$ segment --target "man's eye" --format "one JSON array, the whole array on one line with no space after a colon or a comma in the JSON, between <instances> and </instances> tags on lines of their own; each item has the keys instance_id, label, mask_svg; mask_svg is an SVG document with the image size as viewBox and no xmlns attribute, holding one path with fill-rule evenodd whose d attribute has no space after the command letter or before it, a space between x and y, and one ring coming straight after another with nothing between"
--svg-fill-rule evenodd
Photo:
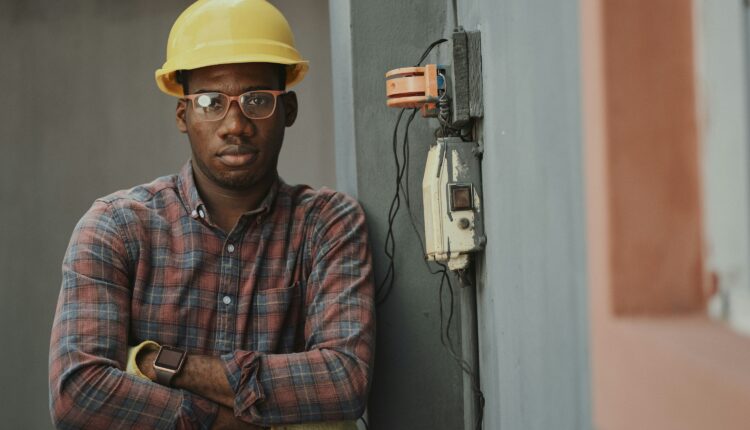
<instances>
[{"instance_id":1,"label":"man's eye","mask_svg":"<svg viewBox=\"0 0 750 430\"><path fill-rule=\"evenodd\" d=\"M265 97L259 96L252 96L247 99L246 103L249 105L254 106L261 106L267 103L267 101Z\"/></svg>"}]
</instances>

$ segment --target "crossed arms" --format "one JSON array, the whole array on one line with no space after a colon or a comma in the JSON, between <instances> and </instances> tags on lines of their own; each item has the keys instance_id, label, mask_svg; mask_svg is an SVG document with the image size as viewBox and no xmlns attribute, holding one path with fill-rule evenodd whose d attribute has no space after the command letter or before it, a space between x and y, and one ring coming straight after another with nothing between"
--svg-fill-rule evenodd
<instances>
[{"instance_id":1,"label":"crossed arms","mask_svg":"<svg viewBox=\"0 0 750 430\"><path fill-rule=\"evenodd\" d=\"M299 352L280 354L238 350L226 354L207 357L189 355L185 377L176 381L177 388L168 388L129 374L124 370L131 333L131 305L134 270L132 226L126 226L135 216L116 201L97 201L76 227L63 263L63 279L52 333L50 355L50 401L52 418L58 428L104 428L115 427L207 429L213 426L250 424L261 426L300 422L350 420L360 416L365 407L374 345L374 317L370 260L363 215L360 207L344 198L333 196L321 211L315 235L319 239L307 283L310 299L303 302L307 308L304 326L305 349Z\"/></svg>"}]
</instances>

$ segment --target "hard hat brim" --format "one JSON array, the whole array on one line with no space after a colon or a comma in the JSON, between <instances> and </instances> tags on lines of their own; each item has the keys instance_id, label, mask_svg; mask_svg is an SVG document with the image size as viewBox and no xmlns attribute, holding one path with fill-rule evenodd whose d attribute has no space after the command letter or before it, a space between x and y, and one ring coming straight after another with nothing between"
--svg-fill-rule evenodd
<instances>
[{"instance_id":1,"label":"hard hat brim","mask_svg":"<svg viewBox=\"0 0 750 430\"><path fill-rule=\"evenodd\" d=\"M220 61L205 61L206 64L197 64L176 69L165 64L163 68L156 70L155 77L157 85L161 91L171 96L180 97L184 96L182 84L177 82L176 75L178 70L191 70L216 65L224 64L247 63L270 63L283 65L287 65L286 78L286 87L290 88L302 81L309 68L309 61L292 62L283 58L271 56L262 56L254 55L251 59L241 56L230 58L226 58Z\"/></svg>"}]
</instances>

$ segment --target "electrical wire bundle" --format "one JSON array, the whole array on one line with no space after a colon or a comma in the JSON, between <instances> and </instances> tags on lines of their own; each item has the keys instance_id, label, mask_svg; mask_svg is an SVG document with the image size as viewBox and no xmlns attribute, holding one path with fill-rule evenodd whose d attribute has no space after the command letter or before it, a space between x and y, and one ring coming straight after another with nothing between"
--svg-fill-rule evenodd
<instances>
[{"instance_id":1,"label":"electrical wire bundle","mask_svg":"<svg viewBox=\"0 0 750 430\"><path fill-rule=\"evenodd\" d=\"M395 239L393 227L403 199L411 226L419 241L423 255L426 254L424 241L417 218L413 214L409 189L409 162L410 158L409 141L409 128L419 109L412 109L407 119L401 149L401 159L399 159L398 136L399 127L407 109L400 110L394 127L392 139L392 150L396 168L395 191L388 211L388 227L384 249L389 262L386 274L375 290L376 303L379 307L387 300L394 287L395 279ZM485 400L478 383L478 375L466 361L458 354L450 333L455 307L453 286L447 266L439 262L434 262L439 268L435 269L424 259L427 270L434 275L440 275L439 300L440 330L440 340L442 345L464 373L468 374L472 382L472 389L477 399L477 413L476 430L482 429ZM445 92L438 101L440 130L443 136L459 136L465 140L471 135L463 134L461 129L453 127L450 121L450 101ZM415 67L419 67L433 48L447 41L447 39L439 39L431 44L422 55ZM448 294L447 304L445 303L446 287ZM366 421L362 419L364 426L369 427ZM463 276L459 276L459 282L463 282ZM447 322L445 314L447 310Z\"/></svg>"}]
</instances>

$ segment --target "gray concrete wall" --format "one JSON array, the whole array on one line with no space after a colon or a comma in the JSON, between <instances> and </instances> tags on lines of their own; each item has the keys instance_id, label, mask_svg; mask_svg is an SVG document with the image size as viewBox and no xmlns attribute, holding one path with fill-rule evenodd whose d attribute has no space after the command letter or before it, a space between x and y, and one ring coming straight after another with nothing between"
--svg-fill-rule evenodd
<instances>
[{"instance_id":1,"label":"gray concrete wall","mask_svg":"<svg viewBox=\"0 0 750 430\"><path fill-rule=\"evenodd\" d=\"M478 127L485 146L483 171L486 225L488 240L487 251L479 260L478 312L481 385L486 398L485 429L591 429L583 194L578 3L572 0L559 3L523 0L457 0L458 22L468 30L482 30L484 67L485 117ZM420 250L404 215L397 218L397 283L390 300L378 310L378 348L375 379L370 404L371 428L454 429L472 427L463 422L462 376L438 342L437 280L424 270ZM359 197L367 212L375 248L376 268L381 279L387 266L382 250L386 229L386 212L395 188L390 135L398 111L385 109L384 72L393 68L413 64L426 45L453 30L452 0L444 2L351 2L351 26L355 143ZM412 189L417 200L427 147L435 124L418 118L412 127ZM432 59L448 62L447 52L440 48ZM336 140L337 151L348 149L352 143ZM421 218L421 203L415 202L415 213ZM338 167L344 178L351 174Z\"/></svg>"},{"instance_id":2,"label":"gray concrete wall","mask_svg":"<svg viewBox=\"0 0 750 430\"><path fill-rule=\"evenodd\" d=\"M0 204L0 335L5 349L0 354L0 427L11 429L42 429L51 427L47 407L47 360L50 329L60 282L60 263L74 224L96 197L176 171L190 155L186 139L174 126L175 100L158 92L152 74L163 62L167 36L174 19L190 0L140 0L124 2L85 0L54 2L35 0L0 1L0 43L3 55L0 70L3 94L0 110ZM290 182L335 185L332 142L330 56L327 8L325 2L305 3L277 0L277 4L294 26L300 50L312 61L309 78L298 88L301 108L298 122L288 133L280 164L280 173Z\"/></svg>"},{"instance_id":3,"label":"gray concrete wall","mask_svg":"<svg viewBox=\"0 0 750 430\"><path fill-rule=\"evenodd\" d=\"M579 2L572 0L554 2L535 0L458 0L458 22L468 30L482 30L485 117L481 126L484 141L483 178L486 232L488 240L477 298L478 307L481 384L486 398L485 429L564 430L583 430L591 427L591 405L588 348L588 317L585 254L579 23Z\"/></svg>"},{"instance_id":4,"label":"gray concrete wall","mask_svg":"<svg viewBox=\"0 0 750 430\"><path fill-rule=\"evenodd\" d=\"M429 274L424 265L423 254L410 225L402 201L402 209L393 228L396 239L396 274L395 287L388 300L378 308L378 337L374 380L369 405L370 429L457 429L463 427L463 402L460 370L440 344L440 324L438 298L439 278ZM395 169L392 150L392 131L399 111L385 106L385 71L415 64L427 46L442 36L446 15L445 5L435 1L421 0L410 2L388 0L375 2L351 1L351 52L356 160L356 180L358 184L358 196L367 213L379 282L383 277L387 264L383 249L387 225L388 209L395 190ZM418 116L411 125L411 170L409 178L414 212L418 218L422 219L421 180L427 151L432 139L432 124ZM456 314L453 320L453 337L460 342L460 315ZM337 140L337 151L351 144ZM333 31L341 27L332 23ZM346 86L337 89L346 93Z\"/></svg>"},{"instance_id":5,"label":"gray concrete wall","mask_svg":"<svg viewBox=\"0 0 750 430\"><path fill-rule=\"evenodd\" d=\"M334 138L337 183L340 190L356 197L358 192L355 137L352 50L351 8L349 0L329 0L332 77L333 84Z\"/></svg>"}]
</instances>

